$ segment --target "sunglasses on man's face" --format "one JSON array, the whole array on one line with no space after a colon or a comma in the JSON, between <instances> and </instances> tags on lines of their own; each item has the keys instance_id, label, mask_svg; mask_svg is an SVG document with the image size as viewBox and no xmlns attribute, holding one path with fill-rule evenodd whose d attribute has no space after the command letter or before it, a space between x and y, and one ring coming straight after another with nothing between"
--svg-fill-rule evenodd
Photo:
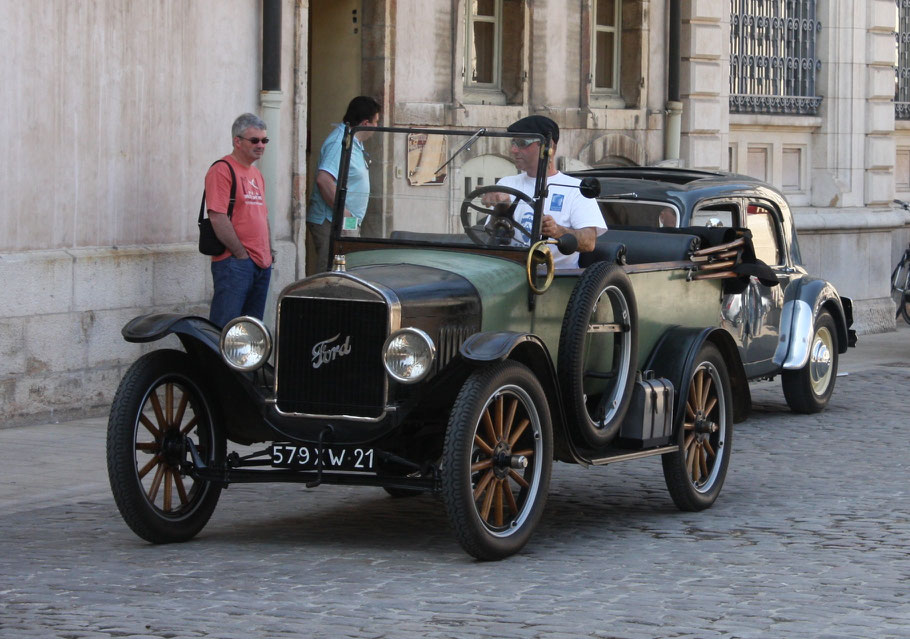
<instances>
[{"instance_id":1,"label":"sunglasses on man's face","mask_svg":"<svg viewBox=\"0 0 910 639\"><path fill-rule=\"evenodd\" d=\"M249 141L251 144L255 145L260 143L264 144L268 144L269 140L269 137L257 138L259 137L246 138L242 136L236 136L241 139Z\"/></svg>"},{"instance_id":2,"label":"sunglasses on man's face","mask_svg":"<svg viewBox=\"0 0 910 639\"><path fill-rule=\"evenodd\" d=\"M512 145L520 149L525 149L539 140L528 138L515 138L511 139L511 145Z\"/></svg>"}]
</instances>

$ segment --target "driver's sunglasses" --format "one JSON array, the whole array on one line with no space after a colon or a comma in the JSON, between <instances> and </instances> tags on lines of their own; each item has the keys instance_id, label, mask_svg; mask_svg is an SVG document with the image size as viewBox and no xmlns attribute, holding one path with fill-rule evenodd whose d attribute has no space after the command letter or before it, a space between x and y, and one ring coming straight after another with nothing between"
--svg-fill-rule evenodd
<instances>
[{"instance_id":1,"label":"driver's sunglasses","mask_svg":"<svg viewBox=\"0 0 910 639\"><path fill-rule=\"evenodd\" d=\"M242 136L236 136L241 139L246 140L255 145L260 143L265 144L269 143L269 137L257 138L259 137L246 138Z\"/></svg>"},{"instance_id":2,"label":"driver's sunglasses","mask_svg":"<svg viewBox=\"0 0 910 639\"><path fill-rule=\"evenodd\" d=\"M511 145L521 149L527 148L532 144L538 142L538 140L531 138L511 138Z\"/></svg>"}]
</instances>

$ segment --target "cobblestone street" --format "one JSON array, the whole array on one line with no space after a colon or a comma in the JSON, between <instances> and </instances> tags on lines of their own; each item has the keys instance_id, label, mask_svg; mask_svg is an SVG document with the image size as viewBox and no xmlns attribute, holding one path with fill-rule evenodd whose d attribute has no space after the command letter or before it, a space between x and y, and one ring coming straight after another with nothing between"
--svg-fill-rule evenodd
<instances>
[{"instance_id":1,"label":"cobblestone street","mask_svg":"<svg viewBox=\"0 0 910 639\"><path fill-rule=\"evenodd\" d=\"M104 418L49 426L0 430L0 638L193 637L910 638L910 495L908 495L908 402L904 394L910 388L910 330L861 339L844 358L830 408L819 415L803 416L789 412L778 382L753 385L754 414L735 431L734 452L723 493L712 509L692 514L675 510L664 484L658 458L591 469L556 463L543 522L524 552L500 563L478 563L461 551L448 529L441 501L429 496L394 500L377 488L233 485L223 495L210 524L192 542L170 546L152 546L135 537L120 518L105 481ZM880 358L863 358L863 341L881 344Z\"/></svg>"}]
</instances>

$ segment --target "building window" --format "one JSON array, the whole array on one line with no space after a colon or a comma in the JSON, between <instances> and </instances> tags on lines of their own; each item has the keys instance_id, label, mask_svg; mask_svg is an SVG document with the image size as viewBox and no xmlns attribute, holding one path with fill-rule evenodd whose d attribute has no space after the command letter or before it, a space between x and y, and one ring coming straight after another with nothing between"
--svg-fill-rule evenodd
<instances>
[{"instance_id":1,"label":"building window","mask_svg":"<svg viewBox=\"0 0 910 639\"><path fill-rule=\"evenodd\" d=\"M469 101L496 104L519 104L523 103L524 55L524 39L525 17L523 0L466 0L465 86Z\"/></svg>"},{"instance_id":2,"label":"building window","mask_svg":"<svg viewBox=\"0 0 910 639\"><path fill-rule=\"evenodd\" d=\"M782 150L782 158L781 162L782 166L782 180L781 187L784 192L803 192L803 149L800 147L784 147Z\"/></svg>"},{"instance_id":3,"label":"building window","mask_svg":"<svg viewBox=\"0 0 910 639\"><path fill-rule=\"evenodd\" d=\"M895 64L896 75L895 80L895 115L896 119L906 120L910 119L910 0L896 0L896 30L895 35L896 39Z\"/></svg>"},{"instance_id":4,"label":"building window","mask_svg":"<svg viewBox=\"0 0 910 639\"><path fill-rule=\"evenodd\" d=\"M758 113L816 115L821 98L816 95L816 77L821 64L816 55L816 40L821 27L816 14L816 0L731 0L730 111L736 113Z\"/></svg>"},{"instance_id":5,"label":"building window","mask_svg":"<svg viewBox=\"0 0 910 639\"><path fill-rule=\"evenodd\" d=\"M593 93L618 93L620 22L620 10L621 2L617 0L594 0L594 12L592 46L593 74Z\"/></svg>"},{"instance_id":6,"label":"building window","mask_svg":"<svg viewBox=\"0 0 910 639\"><path fill-rule=\"evenodd\" d=\"M747 150L747 175L763 181L768 181L768 168L769 148L765 146L754 146L750 145Z\"/></svg>"},{"instance_id":7,"label":"building window","mask_svg":"<svg viewBox=\"0 0 910 639\"><path fill-rule=\"evenodd\" d=\"M468 62L468 76L467 85L473 87L498 89L500 84L499 61L501 54L501 16L502 4L501 0L468 0L468 44L467 48Z\"/></svg>"},{"instance_id":8,"label":"building window","mask_svg":"<svg viewBox=\"0 0 910 639\"><path fill-rule=\"evenodd\" d=\"M898 148L896 153L895 178L895 189L899 192L906 192L910 191L910 148Z\"/></svg>"}]
</instances>

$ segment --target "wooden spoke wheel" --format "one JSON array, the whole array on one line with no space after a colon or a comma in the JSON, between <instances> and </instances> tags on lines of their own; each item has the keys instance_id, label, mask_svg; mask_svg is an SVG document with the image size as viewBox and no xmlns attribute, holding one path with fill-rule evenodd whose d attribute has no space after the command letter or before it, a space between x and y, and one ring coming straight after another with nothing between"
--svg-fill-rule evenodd
<instances>
[{"instance_id":1,"label":"wooden spoke wheel","mask_svg":"<svg viewBox=\"0 0 910 639\"><path fill-rule=\"evenodd\" d=\"M674 503L682 510L690 511L701 510L713 504L719 494L725 478L732 448L732 398L726 365L719 351L709 342L701 347L687 387L680 390L685 393L685 403L681 427L678 431L679 450L662 457L665 480Z\"/></svg>"},{"instance_id":2,"label":"wooden spoke wheel","mask_svg":"<svg viewBox=\"0 0 910 639\"><path fill-rule=\"evenodd\" d=\"M208 464L220 464L224 457L225 444L223 436L215 426L211 411L188 356L180 351L162 350L143 355L125 374L113 402L108 426L107 449L108 473L114 497L123 519L138 536L154 543L183 541L193 537L208 522L220 494L220 486L190 477L185 473L190 461L189 442L193 444L202 459Z\"/></svg>"},{"instance_id":3,"label":"wooden spoke wheel","mask_svg":"<svg viewBox=\"0 0 910 639\"><path fill-rule=\"evenodd\" d=\"M450 416L444 447L442 475L444 503L457 538L468 553L482 560L500 559L515 553L525 545L539 520L546 500L552 461L552 431L548 407L542 388L530 370L516 362L507 361L483 368L471 375L463 386Z\"/></svg>"}]
</instances>

